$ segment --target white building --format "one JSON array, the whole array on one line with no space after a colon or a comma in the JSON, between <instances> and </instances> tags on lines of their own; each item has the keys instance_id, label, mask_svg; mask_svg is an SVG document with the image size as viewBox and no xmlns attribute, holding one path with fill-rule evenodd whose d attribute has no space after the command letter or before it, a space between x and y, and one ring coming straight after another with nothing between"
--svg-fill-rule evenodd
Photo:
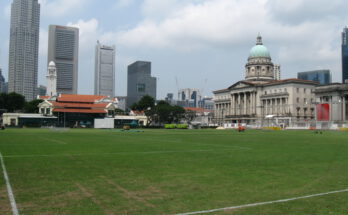
<instances>
[{"instance_id":1,"label":"white building","mask_svg":"<svg viewBox=\"0 0 348 215\"><path fill-rule=\"evenodd\" d=\"M333 83L335 84L319 86L315 89L316 105L316 113L317 111L316 120L319 122L317 123L322 125L322 127L329 128L336 124L339 128L339 126L343 126L348 127L348 84Z\"/></svg>"},{"instance_id":2,"label":"white building","mask_svg":"<svg viewBox=\"0 0 348 215\"><path fill-rule=\"evenodd\" d=\"M115 96L115 46L109 46L103 45L98 41L96 46L95 61L95 83L94 94L97 95L103 95L113 97Z\"/></svg>"},{"instance_id":3,"label":"white building","mask_svg":"<svg viewBox=\"0 0 348 215\"><path fill-rule=\"evenodd\" d=\"M299 123L314 120L315 114L314 98L315 98L313 91L317 83L309 81L305 81L297 79L275 80L274 73L274 65L271 58L270 53L267 48L263 45L261 36L258 36L256 45L251 50L246 67L246 76L245 80L236 83L226 89L218 90L214 92L215 110L215 117L216 123L223 124L231 124L242 123L261 126L272 119L272 123L281 124L288 126L294 123Z\"/></svg>"},{"instance_id":4,"label":"white building","mask_svg":"<svg viewBox=\"0 0 348 215\"><path fill-rule=\"evenodd\" d=\"M46 77L47 79L47 93L46 91L47 96L57 96L57 71L55 63L52 60L49 64L48 69L48 73Z\"/></svg>"}]
</instances>

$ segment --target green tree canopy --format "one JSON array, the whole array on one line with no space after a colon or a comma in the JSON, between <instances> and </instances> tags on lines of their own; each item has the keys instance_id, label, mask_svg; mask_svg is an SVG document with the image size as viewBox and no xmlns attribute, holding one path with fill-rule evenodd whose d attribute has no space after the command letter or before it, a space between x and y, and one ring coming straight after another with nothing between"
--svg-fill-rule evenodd
<instances>
[{"instance_id":1,"label":"green tree canopy","mask_svg":"<svg viewBox=\"0 0 348 215\"><path fill-rule=\"evenodd\" d=\"M8 113L9 112L22 111L25 104L25 98L23 95L12 92L13 93L5 94L1 94L0 97L0 105L1 109L6 109Z\"/></svg>"},{"instance_id":2,"label":"green tree canopy","mask_svg":"<svg viewBox=\"0 0 348 215\"><path fill-rule=\"evenodd\" d=\"M39 111L38 105L44 101L40 99L36 99L29 102L26 102L24 108L24 112L27 113L38 113Z\"/></svg>"}]
</instances>

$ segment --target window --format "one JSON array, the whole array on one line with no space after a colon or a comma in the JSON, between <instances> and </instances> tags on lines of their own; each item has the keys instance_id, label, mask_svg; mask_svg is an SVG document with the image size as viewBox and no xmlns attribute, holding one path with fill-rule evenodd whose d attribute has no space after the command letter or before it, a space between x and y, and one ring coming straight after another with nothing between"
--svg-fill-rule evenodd
<instances>
[{"instance_id":1,"label":"window","mask_svg":"<svg viewBox=\"0 0 348 215\"><path fill-rule=\"evenodd\" d=\"M304 98L304 104L307 104L307 98Z\"/></svg>"},{"instance_id":2,"label":"window","mask_svg":"<svg viewBox=\"0 0 348 215\"><path fill-rule=\"evenodd\" d=\"M304 93L306 93L306 88L304 88Z\"/></svg>"},{"instance_id":3,"label":"window","mask_svg":"<svg viewBox=\"0 0 348 215\"><path fill-rule=\"evenodd\" d=\"M299 88L298 89L297 87L296 92L299 93Z\"/></svg>"},{"instance_id":4,"label":"window","mask_svg":"<svg viewBox=\"0 0 348 215\"><path fill-rule=\"evenodd\" d=\"M298 104L300 102L300 98L296 97L298 98L296 100Z\"/></svg>"},{"instance_id":5,"label":"window","mask_svg":"<svg viewBox=\"0 0 348 215\"><path fill-rule=\"evenodd\" d=\"M144 84L138 84L136 85L137 91L137 92L144 93L146 88L146 85Z\"/></svg>"}]
</instances>

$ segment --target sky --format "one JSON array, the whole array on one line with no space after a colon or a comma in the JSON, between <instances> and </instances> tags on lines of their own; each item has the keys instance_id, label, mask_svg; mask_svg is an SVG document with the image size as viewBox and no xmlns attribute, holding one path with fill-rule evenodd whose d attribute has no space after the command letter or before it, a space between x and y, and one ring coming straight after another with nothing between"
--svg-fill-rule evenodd
<instances>
[{"instance_id":1,"label":"sky","mask_svg":"<svg viewBox=\"0 0 348 215\"><path fill-rule=\"evenodd\" d=\"M212 91L226 88L238 81L244 79L245 67L250 50L255 44L258 33L262 34L264 45L269 49L274 63L281 65L282 78L296 78L298 72L320 69L331 69L334 82L341 82L341 33L343 28L348 25L347 0L172 0L39 0L41 7L39 61L39 84L46 85L48 29L49 24L73 26L80 28L79 61L79 77L78 94L94 94L94 76L95 46L98 39L103 44L116 46L116 96L126 96L127 80L127 66L137 60L152 61L152 75L157 77L157 99L162 99L169 93L177 94L179 88L199 88L204 96L212 96ZM0 37L0 65L7 81L10 11L12 0L0 0L0 22L1 26Z\"/></svg>"}]
</instances>

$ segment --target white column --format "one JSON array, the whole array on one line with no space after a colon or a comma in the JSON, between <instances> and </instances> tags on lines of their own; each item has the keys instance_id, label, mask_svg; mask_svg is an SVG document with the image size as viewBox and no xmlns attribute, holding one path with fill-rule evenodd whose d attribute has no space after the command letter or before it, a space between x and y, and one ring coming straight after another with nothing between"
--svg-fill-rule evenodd
<instances>
[{"instance_id":1,"label":"white column","mask_svg":"<svg viewBox=\"0 0 348 215\"><path fill-rule=\"evenodd\" d=\"M346 113L346 102L345 95L343 95L342 100L342 104L343 106L342 110L343 114L342 112L343 117L343 121L346 121L347 118Z\"/></svg>"},{"instance_id":2,"label":"white column","mask_svg":"<svg viewBox=\"0 0 348 215\"><path fill-rule=\"evenodd\" d=\"M241 95L242 94L238 93L238 103L237 108L238 106L238 111L237 115L241 115Z\"/></svg>"},{"instance_id":3,"label":"white column","mask_svg":"<svg viewBox=\"0 0 348 215\"><path fill-rule=\"evenodd\" d=\"M231 115L234 115L234 94L232 94L231 97Z\"/></svg>"},{"instance_id":4,"label":"white column","mask_svg":"<svg viewBox=\"0 0 348 215\"><path fill-rule=\"evenodd\" d=\"M244 92L244 115L248 114L247 113L247 94L248 93Z\"/></svg>"}]
</instances>

